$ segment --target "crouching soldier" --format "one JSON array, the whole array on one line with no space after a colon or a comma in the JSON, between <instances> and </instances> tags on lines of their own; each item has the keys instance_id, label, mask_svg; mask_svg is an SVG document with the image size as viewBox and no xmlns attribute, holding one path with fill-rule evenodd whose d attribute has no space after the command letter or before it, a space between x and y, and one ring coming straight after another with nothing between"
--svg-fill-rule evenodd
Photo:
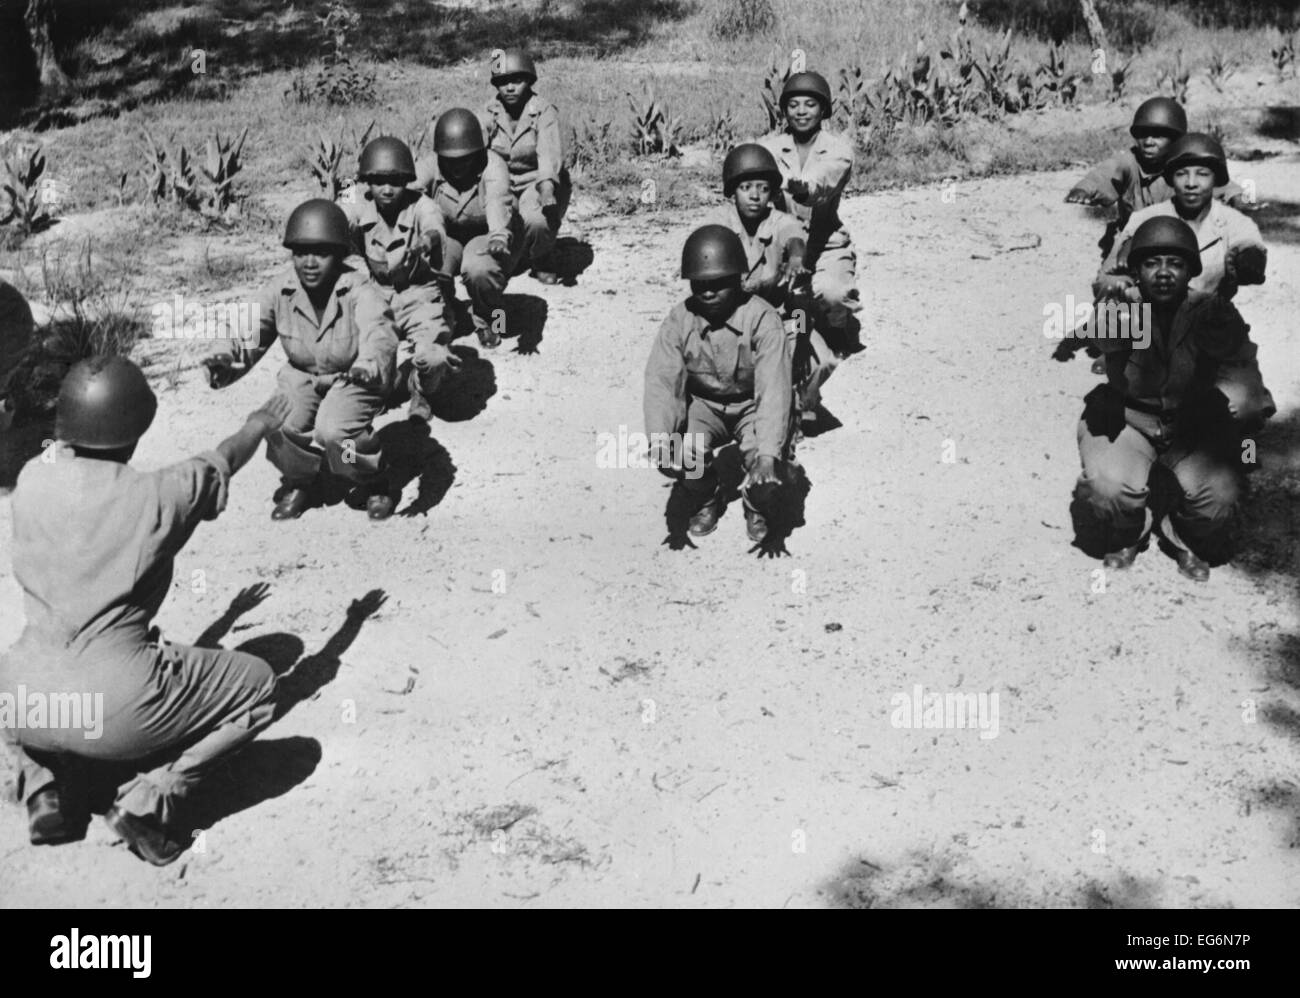
<instances>
[{"instance_id":1,"label":"crouching soldier","mask_svg":"<svg viewBox=\"0 0 1300 998\"><path fill-rule=\"evenodd\" d=\"M0 724L0 737L16 751L32 844L53 845L82 839L89 819L88 760L126 762L168 760L122 784L104 819L137 856L159 866L176 860L188 843L181 803L217 761L254 739L273 719L276 676L267 662L246 653L161 643L149 628L172 583L174 558L202 521L216 518L225 507L230 479L281 424L291 405L279 394L253 413L238 432L197 457L151 472L137 472L128 463L155 415L156 399L140 369L124 358L98 358L75 365L64 380L57 406L56 443L22 470L13 495L13 571L24 594L26 629L0 661L0 694L28 711L34 695L50 705L74 703L73 727L48 715L44 724Z\"/></svg>"},{"instance_id":2,"label":"crouching soldier","mask_svg":"<svg viewBox=\"0 0 1300 998\"><path fill-rule=\"evenodd\" d=\"M1111 251L1116 233L1126 225L1134 211L1168 199L1172 191L1162 175L1170 144L1187 132L1187 114L1178 102L1169 97L1155 97L1143 102L1136 110L1129 129L1135 145L1103 160L1078 181L1065 198L1066 202L1114 209L1116 215L1099 242L1103 257Z\"/></svg>"},{"instance_id":3,"label":"crouching soldier","mask_svg":"<svg viewBox=\"0 0 1300 998\"><path fill-rule=\"evenodd\" d=\"M682 277L690 282L691 296L673 308L659 330L647 367L644 404L646 427L651 440L684 439L690 455L657 454L653 462L691 495L696 510L689 523L689 533L701 537L714 531L726 504L725 491L708 459L714 448L735 440L739 445L747 478L743 488L748 536L758 544L766 538L769 504L751 501L751 492L770 492L790 478L785 459L791 435L793 344L776 311L761 298L745 292L742 283L747 267L744 249L737 235L721 225L706 225L689 235L682 252ZM704 467L703 475L687 475L682 469Z\"/></svg>"},{"instance_id":4,"label":"crouching soldier","mask_svg":"<svg viewBox=\"0 0 1300 998\"><path fill-rule=\"evenodd\" d=\"M360 157L358 179L368 188L360 201L354 197L341 203L350 225L352 251L363 258L372 280L393 313L402 346L399 350L399 375L408 383L411 416L428 421L432 415L429 403L447 372L457 370L460 360L448 349L453 333L446 317L436 273L440 270L443 229L442 217L431 199L409 186L417 177L412 152L399 138L379 137L367 144Z\"/></svg>"},{"instance_id":5,"label":"crouching soldier","mask_svg":"<svg viewBox=\"0 0 1300 998\"><path fill-rule=\"evenodd\" d=\"M398 343L393 314L365 273L344 262L350 245L349 221L341 208L328 200L314 199L299 205L288 218L284 243L293 253L293 266L264 287L259 303L260 327L256 343L231 340L229 348L206 359L214 388L222 387L249 371L279 338L289 361L278 374L279 388L291 399L292 409L281 431L268 438L267 456L282 474L282 484L271 518L279 520L295 519L323 497L326 472L352 483L372 520L385 520L392 514L398 498L383 469L381 448L371 425L393 384Z\"/></svg>"},{"instance_id":6,"label":"crouching soldier","mask_svg":"<svg viewBox=\"0 0 1300 998\"><path fill-rule=\"evenodd\" d=\"M839 217L840 201L853 167L853 148L847 139L821 127L833 110L829 83L818 73L797 73L786 79L779 102L786 119L786 127L759 140L774 156L783 178L775 206L796 216L804 227L807 244L805 264L812 272L812 290L829 344L842 355L850 350L850 320L861 308L856 280L856 255L850 235Z\"/></svg>"},{"instance_id":7,"label":"crouching soldier","mask_svg":"<svg viewBox=\"0 0 1300 998\"><path fill-rule=\"evenodd\" d=\"M423 160L417 167L417 186L428 193L442 214L446 233L441 274L445 302L454 302L454 276L461 275L470 299L475 332L484 348L496 347L501 340L498 319L509 277L517 271L525 246L523 226L512 200L508 167L502 157L490 154L479 122L470 110L456 107L439 116L434 128L434 160Z\"/></svg>"},{"instance_id":8,"label":"crouching soldier","mask_svg":"<svg viewBox=\"0 0 1300 998\"><path fill-rule=\"evenodd\" d=\"M1179 572L1199 582L1209 578L1209 561L1226 559L1229 528L1243 487L1241 437L1259 424L1258 414L1233 414L1217 385L1226 369L1253 362L1255 347L1248 335L1249 329L1230 302L1210 293L1189 291L1189 281L1201 271L1199 247L1192 229L1179 219L1158 216L1143 223L1134 234L1128 253L1139 294L1132 307L1149 310L1148 339L1098 337L1106 363L1108 381L1089 394L1077 434L1083 471L1076 486L1073 513L1079 538L1104 551L1107 568L1122 569L1130 566L1155 522L1149 506L1151 470L1157 462L1170 470L1180 490L1159 524L1162 536L1175 548Z\"/></svg>"},{"instance_id":9,"label":"crouching soldier","mask_svg":"<svg viewBox=\"0 0 1300 998\"><path fill-rule=\"evenodd\" d=\"M773 195L780 189L782 177L775 159L766 148L753 142L733 147L723 161L723 193L729 202L711 215L707 221L725 226L737 234L745 251L747 268L741 284L746 292L761 297L779 311L797 336L794 365L797 407L805 421L815 422L822 386L839 363L839 358L810 320L810 273L804 266L807 245L804 230L797 218L772 206Z\"/></svg>"},{"instance_id":10,"label":"crouching soldier","mask_svg":"<svg viewBox=\"0 0 1300 998\"><path fill-rule=\"evenodd\" d=\"M1214 291L1224 298L1233 298L1241 285L1265 283L1266 248L1257 225L1243 213L1215 198L1215 189L1230 183L1226 155L1221 145L1208 134L1190 133L1177 140L1170 149L1162 171L1173 193L1171 198L1134 212L1115 240L1115 245L1102 265L1094 290L1103 295L1133 287L1126 268L1127 247L1138 227L1151 218L1161 216L1179 218L1190 226L1200 245L1200 272L1191 280L1191 290Z\"/></svg>"},{"instance_id":11,"label":"crouching soldier","mask_svg":"<svg viewBox=\"0 0 1300 998\"><path fill-rule=\"evenodd\" d=\"M572 184L564 161L558 109L532 91L538 79L534 62L530 55L518 49L495 53L490 80L498 96L487 105L480 119L490 149L507 161L511 193L522 222L525 245L522 264L532 268L533 276L544 285L558 283L555 241L572 193Z\"/></svg>"}]
</instances>

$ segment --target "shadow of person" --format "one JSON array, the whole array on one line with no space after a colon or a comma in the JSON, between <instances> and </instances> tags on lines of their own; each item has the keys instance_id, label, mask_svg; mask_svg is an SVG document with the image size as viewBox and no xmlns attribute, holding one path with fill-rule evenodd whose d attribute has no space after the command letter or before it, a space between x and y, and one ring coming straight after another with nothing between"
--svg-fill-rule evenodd
<instances>
[{"instance_id":1,"label":"shadow of person","mask_svg":"<svg viewBox=\"0 0 1300 998\"><path fill-rule=\"evenodd\" d=\"M419 418L391 424L382 428L378 434L388 461L389 480L397 490L402 490L413 480L418 479L418 494L411 504L397 513L402 516L424 515L440 503L454 482L457 470L446 448L431 436L429 425Z\"/></svg>"},{"instance_id":2,"label":"shadow of person","mask_svg":"<svg viewBox=\"0 0 1300 998\"><path fill-rule=\"evenodd\" d=\"M487 400L495 394L497 389L494 365L474 348L466 344L456 344L450 348L461 361L460 369L454 373L449 371L430 403L430 407L436 417L449 422L466 421L475 417L486 408Z\"/></svg>"},{"instance_id":3,"label":"shadow of person","mask_svg":"<svg viewBox=\"0 0 1300 998\"><path fill-rule=\"evenodd\" d=\"M594 251L588 242L571 237L562 237L556 239L555 250L557 261L557 274L561 284L567 287L575 286L580 275L588 269L594 260Z\"/></svg>"},{"instance_id":4,"label":"shadow of person","mask_svg":"<svg viewBox=\"0 0 1300 998\"><path fill-rule=\"evenodd\" d=\"M507 319L504 335L515 338L515 353L530 355L538 353L538 348L543 338L543 330L548 316L549 308L547 301L539 296L523 294L506 294L504 303Z\"/></svg>"},{"instance_id":5,"label":"shadow of person","mask_svg":"<svg viewBox=\"0 0 1300 998\"><path fill-rule=\"evenodd\" d=\"M358 600L353 601L348 608L344 622L316 653L301 659L286 673L281 675L277 685L275 719L279 720L298 703L311 697L336 677L341 661L341 657L353 643L366 620L377 612L387 600L387 595L382 589L374 589Z\"/></svg>"},{"instance_id":6,"label":"shadow of person","mask_svg":"<svg viewBox=\"0 0 1300 998\"><path fill-rule=\"evenodd\" d=\"M195 791L186 799L185 823L190 830L210 828L221 820L285 794L311 776L322 758L322 747L315 738L293 736L279 739L265 739L253 741L232 756L196 787Z\"/></svg>"},{"instance_id":7,"label":"shadow of person","mask_svg":"<svg viewBox=\"0 0 1300 998\"><path fill-rule=\"evenodd\" d=\"M689 491L678 481L672 483L665 511L665 519L668 532L662 544L675 551L696 547L689 533L690 518L697 512L701 504L699 497Z\"/></svg>"},{"instance_id":8,"label":"shadow of person","mask_svg":"<svg viewBox=\"0 0 1300 998\"><path fill-rule=\"evenodd\" d=\"M778 473L782 480L781 485L750 487L750 500L756 509L762 513L767 522L768 532L764 540L754 545L749 552L759 558L773 558L790 555L785 543L796 529L805 525L806 500L812 488L811 482L802 466L789 462L778 463Z\"/></svg>"},{"instance_id":9,"label":"shadow of person","mask_svg":"<svg viewBox=\"0 0 1300 998\"><path fill-rule=\"evenodd\" d=\"M221 648L220 642L230 631L239 618L259 606L269 597L271 587L268 583L260 582L244 588L234 596L226 610L195 639L194 646L204 648Z\"/></svg>"}]
</instances>

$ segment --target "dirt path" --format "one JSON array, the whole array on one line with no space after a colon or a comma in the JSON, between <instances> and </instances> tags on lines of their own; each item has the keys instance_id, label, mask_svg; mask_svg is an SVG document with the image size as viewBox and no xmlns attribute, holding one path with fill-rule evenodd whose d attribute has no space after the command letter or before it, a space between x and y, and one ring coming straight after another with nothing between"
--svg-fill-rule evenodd
<instances>
[{"instance_id":1,"label":"dirt path","mask_svg":"<svg viewBox=\"0 0 1300 998\"><path fill-rule=\"evenodd\" d=\"M1056 173L961 184L947 201L938 186L852 199L845 216L862 250L866 347L827 384L826 404L844 426L801 447L813 489L786 558L756 560L735 507L695 551L663 547L664 481L650 471L597 468L597 433L640 428L641 372L658 321L684 290L674 274L681 240L696 218L587 221L595 260L576 288L544 288L525 278L510 290L549 305L538 354L490 353L496 390L475 419L434 423L437 445L408 441L428 462L423 501L412 483L403 505L438 505L377 527L341 504L284 527L268 519L274 472L260 457L238 480L224 518L204 527L178 561L177 583L158 623L177 640L192 640L243 587L265 581L271 592L222 639L286 656L315 655L342 624L348 603L379 587L389 598L333 664L328 653L306 664L322 687L264 735L236 766L216 823L185 862L159 872L136 861L96 822L85 844L41 852L26 846L22 811L0 810L0 902L7 905L911 905L1296 905L1300 765L1294 580L1259 581L1231 566L1198 588L1154 549L1095 594L1095 563L1069 545L1068 497L1078 469L1073 426L1091 378L1086 362L1054 365L1042 327L1044 304L1087 294L1098 224L1059 200L1073 175ZM191 373L167 393L138 463L152 467L212 445L271 389L279 351L241 384L214 395ZM1283 417L1300 403L1300 352L1294 320L1300 257L1295 234L1272 242L1269 283L1240 295ZM998 732L894 728L891 700L921 684L927 692L997 692ZM1300 202L1295 159L1249 165L1262 199ZM4 550L0 560L0 647L21 630L21 607ZM9 536L9 502L0 500L0 536ZM1256 723L1242 721L1245 700L1259 705Z\"/></svg>"}]
</instances>

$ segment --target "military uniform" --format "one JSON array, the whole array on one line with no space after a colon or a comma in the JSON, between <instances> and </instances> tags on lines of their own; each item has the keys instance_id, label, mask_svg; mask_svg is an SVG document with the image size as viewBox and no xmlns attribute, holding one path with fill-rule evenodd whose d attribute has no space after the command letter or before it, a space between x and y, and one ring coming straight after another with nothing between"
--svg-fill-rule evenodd
<instances>
[{"instance_id":1,"label":"military uniform","mask_svg":"<svg viewBox=\"0 0 1300 998\"><path fill-rule=\"evenodd\" d=\"M1130 340L1099 338L1096 343L1104 353L1124 358L1123 427L1119 423L1118 402L1112 394L1115 439L1108 438L1103 402L1115 388L1104 386L1092 397L1077 430L1083 472L1075 488L1076 524L1081 533L1097 536L1107 552L1137 544L1148 527L1149 472L1157 460L1171 470L1184 493L1169 516L1177 536L1198 556L1220 557L1227 527L1242 489L1240 433L1272 414L1271 396L1263 406L1253 398L1230 399L1225 410L1214 394L1234 369L1254 365L1256 347L1249 337L1249 328L1232 304L1216 295L1192 291L1176 311L1167 331L1156 329L1147 349L1133 349Z\"/></svg>"},{"instance_id":2,"label":"military uniform","mask_svg":"<svg viewBox=\"0 0 1300 998\"><path fill-rule=\"evenodd\" d=\"M52 757L65 753L92 759L130 761L174 751L171 759L125 783L117 793L119 810L170 822L173 808L215 760L253 739L273 718L276 677L266 662L245 653L170 644L151 637L150 626L172 583L174 558L201 521L215 518L225 507L230 468L216 451L152 472L140 472L123 463L81 456L61 443L51 456L33 459L22 471L13 495L13 569L24 596L26 627L16 644L0 660L0 691L17 697L17 689L102 699L100 738L86 738L86 728L30 728L0 730L5 739L17 748L27 794L56 782Z\"/></svg>"},{"instance_id":3,"label":"military uniform","mask_svg":"<svg viewBox=\"0 0 1300 998\"><path fill-rule=\"evenodd\" d=\"M442 215L446 236L443 246L441 278L447 288L457 274L462 275L477 322L490 323L495 310L501 307L508 280L518 268L525 248L523 227L511 194L508 168L501 157L488 153L486 166L477 183L462 192L441 177L435 156L418 163L416 186L430 196ZM501 262L488 252L489 240L495 236L505 238L510 250L509 258Z\"/></svg>"},{"instance_id":4,"label":"military uniform","mask_svg":"<svg viewBox=\"0 0 1300 998\"><path fill-rule=\"evenodd\" d=\"M382 454L371 425L393 385L398 342L393 313L366 274L345 263L320 321L292 266L265 286L259 301L260 327L257 342L232 342L236 362L252 367L279 338L289 361L278 373L278 388L292 400L293 407L281 430L267 439L267 457L280 471L286 488L306 488L315 480L324 460L331 473L354 482L365 482L379 475ZM376 365L381 382L376 388L355 384L341 378L357 363Z\"/></svg>"},{"instance_id":5,"label":"military uniform","mask_svg":"<svg viewBox=\"0 0 1300 998\"><path fill-rule=\"evenodd\" d=\"M1200 247L1201 273L1190 280L1191 290L1215 292L1226 298L1234 297L1239 283L1262 283L1263 275L1227 275L1230 253L1241 247L1252 246L1267 254L1262 237L1256 224L1244 214L1217 200L1211 200L1198 219L1183 219L1195 233ZM1096 287L1099 294L1112 277L1126 273L1128 243L1139 226L1148 219L1163 216L1181 218L1173 201L1169 200L1151 206L1133 214L1117 237L1114 248L1103 263Z\"/></svg>"},{"instance_id":6,"label":"military uniform","mask_svg":"<svg viewBox=\"0 0 1300 998\"><path fill-rule=\"evenodd\" d=\"M814 137L805 163L801 165L795 140L789 131L773 132L759 140L776 159L784 181L783 188L775 193L775 207L796 216L803 225L808 245L805 266L813 272L812 289L817 303L824 311L831 328L842 329L847 326L850 316L861 310L860 296L856 283L856 254L850 237L839 216L840 201L852 170L853 150L848 140L823 128ZM791 179L804 181L809 189L807 204L798 203L787 191Z\"/></svg>"},{"instance_id":7,"label":"military uniform","mask_svg":"<svg viewBox=\"0 0 1300 998\"><path fill-rule=\"evenodd\" d=\"M431 398L447 372L448 346L454 335L446 315L438 279L445 229L441 214L430 198L410 189L391 228L384 220L371 197L340 204L347 216L352 237L352 252L361 256L380 295L392 311L402 343L398 357L399 365L412 364L409 389Z\"/></svg>"},{"instance_id":8,"label":"military uniform","mask_svg":"<svg viewBox=\"0 0 1300 998\"><path fill-rule=\"evenodd\" d=\"M715 324L693 311L688 300L674 307L662 324L646 367L644 409L647 434L685 433L690 441L703 436L706 452L732 439L738 441L746 469L759 457L785 458L792 429L792 372L793 342L776 311L760 297L747 295L731 315ZM710 470L695 480L684 479L682 483L689 491L712 495L717 489L716 475Z\"/></svg>"},{"instance_id":9,"label":"military uniform","mask_svg":"<svg viewBox=\"0 0 1300 998\"><path fill-rule=\"evenodd\" d=\"M505 161L508 168L511 194L522 222L525 242L524 259L549 265L562 218L571 199L572 187L568 172L563 163L563 150L558 111L555 106L534 94L523 107L517 121L512 118L503 104L497 98L490 101L479 118L489 149ZM550 219L542 210L536 185L549 180L554 184L556 204Z\"/></svg>"}]
</instances>

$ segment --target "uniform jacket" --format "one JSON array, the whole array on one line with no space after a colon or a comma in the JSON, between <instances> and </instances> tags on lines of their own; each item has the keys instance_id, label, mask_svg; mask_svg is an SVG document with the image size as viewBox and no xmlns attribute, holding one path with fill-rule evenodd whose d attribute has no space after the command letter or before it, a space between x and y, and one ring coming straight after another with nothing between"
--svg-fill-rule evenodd
<instances>
[{"instance_id":1,"label":"uniform jacket","mask_svg":"<svg viewBox=\"0 0 1300 998\"><path fill-rule=\"evenodd\" d=\"M799 219L808 236L810 260L815 259L823 248L840 248L849 245L850 239L838 215L841 198L850 176L853 163L853 147L846 138L821 128L813 140L806 163L801 167L793 136L786 130L770 133L758 141L775 156L783 178L782 189L774 200L775 206ZM799 178L809 186L808 204L799 204L788 193L788 181Z\"/></svg>"},{"instance_id":2,"label":"uniform jacket","mask_svg":"<svg viewBox=\"0 0 1300 998\"><path fill-rule=\"evenodd\" d=\"M518 222L511 191L509 171L506 162L499 156L489 153L486 167L477 184L462 192L448 183L439 173L436 157L428 157L418 162L416 186L430 196L441 213L447 235L463 244L480 235L501 236L511 241Z\"/></svg>"},{"instance_id":3,"label":"uniform jacket","mask_svg":"<svg viewBox=\"0 0 1300 998\"><path fill-rule=\"evenodd\" d=\"M681 432L691 397L722 403L753 401L758 409L755 429L759 455L780 458L787 437L792 403L792 368L793 346L776 311L759 297L747 295L734 312L716 327L692 310L690 299L675 306L661 325L646 368L644 408L648 434Z\"/></svg>"},{"instance_id":4,"label":"uniform jacket","mask_svg":"<svg viewBox=\"0 0 1300 998\"><path fill-rule=\"evenodd\" d=\"M1266 251L1259 229L1253 221L1242 213L1213 198L1200 219L1187 221L1199 240L1202 273L1191 279L1190 288L1196 291L1217 291L1229 298L1235 292L1237 284L1263 283L1263 274L1239 274L1222 287L1228 255L1236 247L1254 246ZM1166 201L1134 213L1116 239L1114 247L1102 267L1102 276L1127 273L1128 243L1139 226L1148 219L1161 216L1178 217L1174 201Z\"/></svg>"},{"instance_id":5,"label":"uniform jacket","mask_svg":"<svg viewBox=\"0 0 1300 998\"><path fill-rule=\"evenodd\" d=\"M1126 399L1142 408L1171 412L1196 401L1211 389L1225 369L1254 366L1258 347L1250 339L1248 326L1232 303L1218 295L1199 291L1191 291L1175 313L1166 336L1153 329L1151 343L1144 349L1133 348L1131 340L1099 338L1093 341L1104 354L1126 354L1124 371Z\"/></svg>"},{"instance_id":6,"label":"uniform jacket","mask_svg":"<svg viewBox=\"0 0 1300 998\"><path fill-rule=\"evenodd\" d=\"M14 576L24 592L27 626L12 655L30 660L34 656L70 663L93 643L98 655L112 655L115 645L125 657L148 644L147 631L171 585L174 559L202 520L215 518L225 507L230 469L221 455L214 451L152 472L140 472L126 464L77 456L71 447L59 443L51 454L35 458L23 468L12 496Z\"/></svg>"},{"instance_id":7,"label":"uniform jacket","mask_svg":"<svg viewBox=\"0 0 1300 998\"><path fill-rule=\"evenodd\" d=\"M292 266L266 285L259 299L259 333L256 342L233 341L231 349L237 360L252 367L279 338L292 367L320 377L347 372L356 362L375 362L385 389L393 384L398 339L393 314L379 291L369 283L366 273L347 263L332 292L320 324Z\"/></svg>"},{"instance_id":8,"label":"uniform jacket","mask_svg":"<svg viewBox=\"0 0 1300 998\"><path fill-rule=\"evenodd\" d=\"M363 259L371 275L377 282L403 290L410 285L433 284L441 262L441 242L447 233L441 213L432 199L412 188L404 192L405 201L391 229L383 219L368 192L362 199L340 202L348 218L352 237L352 252Z\"/></svg>"},{"instance_id":9,"label":"uniform jacket","mask_svg":"<svg viewBox=\"0 0 1300 998\"><path fill-rule=\"evenodd\" d=\"M531 185L547 179L558 184L563 163L563 150L558 111L555 106L534 94L523 107L517 122L512 119L503 104L497 98L490 101L479 116L489 148L507 162L512 190L517 194Z\"/></svg>"},{"instance_id":10,"label":"uniform jacket","mask_svg":"<svg viewBox=\"0 0 1300 998\"><path fill-rule=\"evenodd\" d=\"M722 224L738 234L745 249L748 266L744 279L744 289L759 296L775 307L780 308L784 302L786 292L778 286L779 272L791 240L805 240L805 233L797 218L775 208L761 221L752 237L748 234L733 201L728 201L709 216L705 223Z\"/></svg>"},{"instance_id":11,"label":"uniform jacket","mask_svg":"<svg viewBox=\"0 0 1300 998\"><path fill-rule=\"evenodd\" d=\"M1123 227L1135 211L1170 200L1173 195L1173 188L1164 180L1161 169L1153 173L1143 171L1134 147L1115 154L1099 163L1075 184L1073 188L1092 193L1100 205L1115 205L1119 227ZM1242 190L1239 185L1232 183L1216 189L1214 197L1223 200L1240 195Z\"/></svg>"}]
</instances>

